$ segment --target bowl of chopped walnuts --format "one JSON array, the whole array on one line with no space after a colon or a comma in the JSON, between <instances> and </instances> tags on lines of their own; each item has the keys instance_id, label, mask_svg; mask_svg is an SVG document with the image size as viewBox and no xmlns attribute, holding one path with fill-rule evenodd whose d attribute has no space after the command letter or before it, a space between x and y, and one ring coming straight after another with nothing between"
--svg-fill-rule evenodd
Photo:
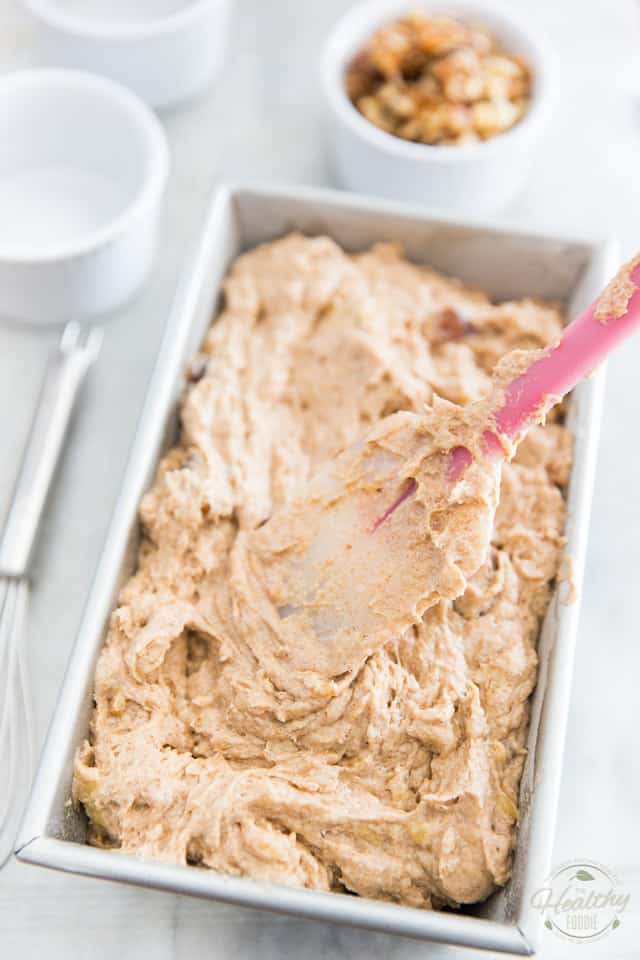
<instances>
[{"instance_id":1,"label":"bowl of chopped walnuts","mask_svg":"<svg viewBox=\"0 0 640 960\"><path fill-rule=\"evenodd\" d=\"M329 142L335 174L345 188L432 207L448 213L488 213L504 205L520 189L530 168L553 103L553 55L546 40L533 25L497 0L426 0L419 5L408 0L366 0L340 19L329 38L323 59L323 82L331 123Z\"/></svg>"}]
</instances>

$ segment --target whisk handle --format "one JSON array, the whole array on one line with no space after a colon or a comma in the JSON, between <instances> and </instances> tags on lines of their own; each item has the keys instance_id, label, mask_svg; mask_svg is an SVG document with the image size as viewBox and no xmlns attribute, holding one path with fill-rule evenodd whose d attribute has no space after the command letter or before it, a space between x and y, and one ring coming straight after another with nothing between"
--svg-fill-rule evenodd
<instances>
[{"instance_id":1,"label":"whisk handle","mask_svg":"<svg viewBox=\"0 0 640 960\"><path fill-rule=\"evenodd\" d=\"M101 334L96 330L91 331L87 338L76 324L68 324L60 344L50 359L27 442L0 545L0 576L15 578L26 575L44 506L68 428L78 389L99 348Z\"/></svg>"}]
</instances>

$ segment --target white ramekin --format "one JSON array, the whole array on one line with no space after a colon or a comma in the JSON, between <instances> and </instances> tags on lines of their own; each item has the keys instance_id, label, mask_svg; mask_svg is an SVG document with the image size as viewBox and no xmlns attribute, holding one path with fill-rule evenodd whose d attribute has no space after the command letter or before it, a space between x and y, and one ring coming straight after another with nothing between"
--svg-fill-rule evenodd
<instances>
[{"instance_id":1,"label":"white ramekin","mask_svg":"<svg viewBox=\"0 0 640 960\"><path fill-rule=\"evenodd\" d=\"M466 146L432 146L406 141L380 130L359 113L347 96L344 83L346 67L376 29L419 5L411 0L366 0L345 15L334 28L325 48L322 66L322 81L328 108L330 127L328 141L334 173L342 186L363 193L375 194L391 199L420 204L445 212L460 214L491 212L505 204L523 184L532 162L535 149L551 112L553 95L553 54L545 38L527 21L497 0L429 0L423 4L431 12L449 13L488 26L508 50L522 54L531 65L534 83L530 108L522 120L510 130L487 141Z\"/></svg>"},{"instance_id":2,"label":"white ramekin","mask_svg":"<svg viewBox=\"0 0 640 960\"><path fill-rule=\"evenodd\" d=\"M68 67L100 73L127 86L156 108L170 107L200 94L208 87L222 63L228 44L230 0L137 0L136 4L128 0L23 0L35 20L39 55L43 65Z\"/></svg>"},{"instance_id":3,"label":"white ramekin","mask_svg":"<svg viewBox=\"0 0 640 960\"><path fill-rule=\"evenodd\" d=\"M52 324L106 314L130 298L144 282L154 260L163 198L169 170L169 156L165 133L151 110L130 91L105 78L76 71L54 70L23 70L0 78L0 300L0 317Z\"/></svg>"}]
</instances>

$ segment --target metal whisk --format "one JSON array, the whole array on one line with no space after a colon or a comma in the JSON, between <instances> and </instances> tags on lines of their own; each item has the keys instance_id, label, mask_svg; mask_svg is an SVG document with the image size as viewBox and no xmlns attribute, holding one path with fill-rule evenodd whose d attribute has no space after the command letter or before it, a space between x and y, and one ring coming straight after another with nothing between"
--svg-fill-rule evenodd
<instances>
[{"instance_id":1,"label":"metal whisk","mask_svg":"<svg viewBox=\"0 0 640 960\"><path fill-rule=\"evenodd\" d=\"M58 347L49 362L0 543L0 869L11 854L18 823L32 778L35 758L33 719L24 649L22 641L27 608L29 567L38 528L50 486L64 441L78 389L86 372L97 356L102 340L102 331L71 323L66 326Z\"/></svg>"}]
</instances>

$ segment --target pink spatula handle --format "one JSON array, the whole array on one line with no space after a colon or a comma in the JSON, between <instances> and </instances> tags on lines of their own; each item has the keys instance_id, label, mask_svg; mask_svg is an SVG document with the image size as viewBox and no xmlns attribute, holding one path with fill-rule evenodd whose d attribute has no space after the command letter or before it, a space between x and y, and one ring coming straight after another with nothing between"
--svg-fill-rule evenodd
<instances>
[{"instance_id":1,"label":"pink spatula handle","mask_svg":"<svg viewBox=\"0 0 640 960\"><path fill-rule=\"evenodd\" d=\"M504 405L495 415L495 423L499 433L516 440L538 415L567 393L599 364L618 343L640 326L640 255L621 269L598 299L566 328L559 343L531 365L527 371L516 378L507 386Z\"/></svg>"}]
</instances>

